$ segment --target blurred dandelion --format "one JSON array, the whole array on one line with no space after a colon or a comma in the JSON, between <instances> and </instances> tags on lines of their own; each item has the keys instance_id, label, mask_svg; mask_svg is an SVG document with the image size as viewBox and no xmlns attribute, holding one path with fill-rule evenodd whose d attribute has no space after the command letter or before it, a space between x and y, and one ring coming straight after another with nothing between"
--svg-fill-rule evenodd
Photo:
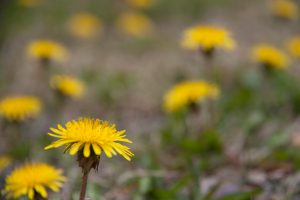
<instances>
[{"instance_id":1,"label":"blurred dandelion","mask_svg":"<svg viewBox=\"0 0 300 200\"><path fill-rule=\"evenodd\" d=\"M253 49L252 55L254 60L261 64L266 70L275 69L286 69L288 66L289 62L288 58L285 54L285 53L273 46L268 44L260 44L256 46Z\"/></svg>"},{"instance_id":2,"label":"blurred dandelion","mask_svg":"<svg viewBox=\"0 0 300 200\"><path fill-rule=\"evenodd\" d=\"M230 32L229 32L225 29L213 26L207 25L199 25L187 29L184 33L182 41L182 46L185 48L195 50L199 50L206 56L211 56L214 52L215 49L221 48L226 50L230 50L234 49L236 45L234 40L231 36Z\"/></svg>"},{"instance_id":3,"label":"blurred dandelion","mask_svg":"<svg viewBox=\"0 0 300 200\"><path fill-rule=\"evenodd\" d=\"M298 37L291 38L287 43L288 49L291 55L295 57L296 58L300 58L300 36L296 36Z\"/></svg>"},{"instance_id":4,"label":"blurred dandelion","mask_svg":"<svg viewBox=\"0 0 300 200\"><path fill-rule=\"evenodd\" d=\"M22 196L27 195L29 199L47 199L48 196L47 189L50 189L55 192L58 192L62 185L67 179L62 175L62 170L56 168L50 165L43 163L27 163L13 170L10 175L6 178L5 183L4 194L9 198L17 199Z\"/></svg>"},{"instance_id":5,"label":"blurred dandelion","mask_svg":"<svg viewBox=\"0 0 300 200\"><path fill-rule=\"evenodd\" d=\"M8 167L12 162L12 160L9 156L5 155L1 155L0 158L0 173Z\"/></svg>"},{"instance_id":6,"label":"blurred dandelion","mask_svg":"<svg viewBox=\"0 0 300 200\"><path fill-rule=\"evenodd\" d=\"M98 33L102 31L103 25L101 19L94 15L89 13L81 13L71 17L68 23L68 25L70 33L76 37L84 39L87 39L95 37L97 34Z\"/></svg>"},{"instance_id":7,"label":"blurred dandelion","mask_svg":"<svg viewBox=\"0 0 300 200\"><path fill-rule=\"evenodd\" d=\"M225 29L214 26L208 25L198 25L187 29L184 31L183 38L181 42L182 47L188 49L200 51L200 52L204 57L205 64L204 73L205 76L209 81L218 82L220 77L217 69L214 65L213 61L215 50L218 49L231 50L235 48L236 44L234 40L231 36L231 33Z\"/></svg>"},{"instance_id":8,"label":"blurred dandelion","mask_svg":"<svg viewBox=\"0 0 300 200\"><path fill-rule=\"evenodd\" d=\"M60 95L73 98L81 97L82 96L84 92L84 87L85 89L83 82L71 76L65 75L56 75L51 78L50 83L51 87L57 91Z\"/></svg>"},{"instance_id":9,"label":"blurred dandelion","mask_svg":"<svg viewBox=\"0 0 300 200\"><path fill-rule=\"evenodd\" d=\"M57 148L61 146L66 145L64 152L68 151L71 156L77 154L79 165L82 169L83 173L83 178L82 187L80 195L80 200L83 200L85 197L88 175L91 169L98 169L100 159L100 155L104 152L106 156L110 158L114 155L119 154L129 161L134 154L130 151L130 148L119 143L119 142L132 143L129 139L127 139L125 134L126 130L117 131L115 125L110 123L106 121L102 121L98 119L84 118L80 118L77 120L73 120L66 123L65 127L58 124L57 129L53 128L49 129L52 131L49 135L59 139L51 144L45 147L45 151L52 148Z\"/></svg>"},{"instance_id":10,"label":"blurred dandelion","mask_svg":"<svg viewBox=\"0 0 300 200\"><path fill-rule=\"evenodd\" d=\"M299 10L296 3L290 0L273 0L272 5L272 11L274 16L284 19L293 20L298 19L299 15Z\"/></svg>"},{"instance_id":11,"label":"blurred dandelion","mask_svg":"<svg viewBox=\"0 0 300 200\"><path fill-rule=\"evenodd\" d=\"M133 7L141 9L148 8L152 6L154 2L154 0L127 0L127 3Z\"/></svg>"},{"instance_id":12,"label":"blurred dandelion","mask_svg":"<svg viewBox=\"0 0 300 200\"><path fill-rule=\"evenodd\" d=\"M7 97L0 101L0 115L8 121L14 121L16 122L23 121L29 118L33 118L37 116L40 113L42 104L39 99L33 96L15 96L13 97Z\"/></svg>"},{"instance_id":13,"label":"blurred dandelion","mask_svg":"<svg viewBox=\"0 0 300 200\"><path fill-rule=\"evenodd\" d=\"M118 19L116 24L118 29L124 33L134 37L144 37L148 35L153 31L154 27L152 20L150 18L143 14L135 11L131 11L133 12L129 12L121 14Z\"/></svg>"},{"instance_id":14,"label":"blurred dandelion","mask_svg":"<svg viewBox=\"0 0 300 200\"><path fill-rule=\"evenodd\" d=\"M164 98L164 107L166 111L170 113L180 111L185 108L189 106L196 106L199 104L198 103L202 102L207 99L213 99L218 97L219 95L219 88L214 84L204 81L186 81L176 85L170 90L167 92Z\"/></svg>"},{"instance_id":15,"label":"blurred dandelion","mask_svg":"<svg viewBox=\"0 0 300 200\"><path fill-rule=\"evenodd\" d=\"M36 59L45 65L49 64L50 61L62 62L66 60L68 56L68 53L64 46L54 41L48 40L36 40L29 44L27 51L29 56L30 56Z\"/></svg>"}]
</instances>

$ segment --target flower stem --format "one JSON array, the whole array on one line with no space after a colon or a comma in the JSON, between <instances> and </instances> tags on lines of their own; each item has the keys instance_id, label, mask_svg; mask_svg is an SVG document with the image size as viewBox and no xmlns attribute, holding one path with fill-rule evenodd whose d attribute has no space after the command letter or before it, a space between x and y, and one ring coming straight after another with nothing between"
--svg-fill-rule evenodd
<instances>
[{"instance_id":1,"label":"flower stem","mask_svg":"<svg viewBox=\"0 0 300 200\"><path fill-rule=\"evenodd\" d=\"M78 200L83 200L85 199L87 184L89 172L85 172L83 173L82 182L80 195L80 199Z\"/></svg>"},{"instance_id":2,"label":"flower stem","mask_svg":"<svg viewBox=\"0 0 300 200\"><path fill-rule=\"evenodd\" d=\"M209 81L216 84L220 84L221 81L219 76L218 71L214 64L213 55L209 55L204 57L206 73L206 76ZM214 126L216 122L216 110L215 105L213 101L209 101L207 105L206 115L207 115L206 119L207 121L207 125L206 130L207 128L211 129L210 128L214 127Z\"/></svg>"},{"instance_id":3,"label":"flower stem","mask_svg":"<svg viewBox=\"0 0 300 200\"><path fill-rule=\"evenodd\" d=\"M98 168L99 163L100 159L100 156L98 156L93 153L89 157L85 157L83 154L83 150L82 150L78 153L77 158L77 160L79 164L79 165L82 169L83 176L82 179L82 184L81 189L80 196L79 200L85 200L85 196L86 192L88 178L89 172L93 169L97 170Z\"/></svg>"}]
</instances>

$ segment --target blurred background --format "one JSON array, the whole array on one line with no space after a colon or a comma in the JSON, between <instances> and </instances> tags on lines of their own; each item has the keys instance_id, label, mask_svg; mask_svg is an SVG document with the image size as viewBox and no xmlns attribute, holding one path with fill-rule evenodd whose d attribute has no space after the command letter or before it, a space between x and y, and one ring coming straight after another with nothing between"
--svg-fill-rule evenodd
<instances>
[{"instance_id":1,"label":"blurred background","mask_svg":"<svg viewBox=\"0 0 300 200\"><path fill-rule=\"evenodd\" d=\"M92 199L141 200L145 199L166 200L202 199L207 200L267 200L300 199L300 156L299 152L300 140L300 128L299 117L300 111L299 58L290 55L286 44L289 39L300 35L299 19L279 16L275 13L273 8L275 1L269 0L133 0L0 0L0 99L12 96L31 95L41 99L41 112L32 119L17 123L7 122L2 115L0 138L0 156L10 157L10 164L5 167L0 166L1 190L3 187L5 178L16 166L29 161L42 161L64 169L64 173L68 180L61 192L51 195L48 199L78 199L80 184L80 170L74 158L62 153L63 148L44 152L43 148L51 142L51 138L46 135L50 128L81 116L98 118L115 123L120 130L126 129L128 138L134 142L130 146L135 156L131 162L126 162L121 156L110 159L101 156L99 171L91 173L87 194ZM229 31L236 42L236 48L232 51L216 51L213 64L218 69L220 94L215 102L216 122L210 128L204 128L198 113L193 113L189 116L177 114L171 115L164 110L163 104L165 93L177 83L183 80L206 80L205 73L206 61L199 52L184 49L181 44L183 34L186 29L197 25L210 25L224 28ZM289 56L289 67L283 70L266 73L252 57L252 48L259 43L273 44ZM51 81L53 76L62 74L74 77L82 84L82 95L61 95ZM54 59L46 60L38 59L31 46L35 41L53 41L62 47L64 51ZM299 9L300 1L294 0L295 10ZM185 136L178 139L178 135Z\"/></svg>"}]
</instances>

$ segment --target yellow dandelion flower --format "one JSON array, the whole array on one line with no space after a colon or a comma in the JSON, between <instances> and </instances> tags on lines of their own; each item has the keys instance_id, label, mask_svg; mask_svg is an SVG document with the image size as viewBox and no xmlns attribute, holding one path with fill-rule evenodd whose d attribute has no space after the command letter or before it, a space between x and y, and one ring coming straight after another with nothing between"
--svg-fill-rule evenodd
<instances>
[{"instance_id":1,"label":"yellow dandelion flower","mask_svg":"<svg viewBox=\"0 0 300 200\"><path fill-rule=\"evenodd\" d=\"M41 0L19 0L18 3L19 1L19 5L30 8L33 7L34 7L40 4L41 2Z\"/></svg>"},{"instance_id":2,"label":"yellow dandelion flower","mask_svg":"<svg viewBox=\"0 0 300 200\"><path fill-rule=\"evenodd\" d=\"M28 163L17 168L6 178L5 183L4 193L10 198L17 199L22 196L27 195L29 199L35 199L36 195L38 195L44 198L48 197L47 189L51 189L53 191L58 192L62 185L62 184L66 179L62 174L62 170L54 168L53 166L43 163Z\"/></svg>"},{"instance_id":3,"label":"yellow dandelion flower","mask_svg":"<svg viewBox=\"0 0 300 200\"><path fill-rule=\"evenodd\" d=\"M284 69L288 67L288 59L286 55L280 50L268 44L262 44L255 46L253 49L253 59L258 62L269 68L282 69Z\"/></svg>"},{"instance_id":4,"label":"yellow dandelion flower","mask_svg":"<svg viewBox=\"0 0 300 200\"><path fill-rule=\"evenodd\" d=\"M32 57L38 59L38 60L47 61L53 60L59 62L65 61L68 56L68 53L64 46L54 41L48 40L36 40L29 44L28 49L28 54Z\"/></svg>"},{"instance_id":5,"label":"yellow dandelion flower","mask_svg":"<svg viewBox=\"0 0 300 200\"><path fill-rule=\"evenodd\" d=\"M230 34L227 30L220 28L212 26L207 26L197 25L199 26L192 27L186 30L183 37L182 44L183 47L189 49L200 49L205 52L209 52L217 48L230 49L230 50L235 48L235 42L230 35Z\"/></svg>"},{"instance_id":6,"label":"yellow dandelion flower","mask_svg":"<svg viewBox=\"0 0 300 200\"><path fill-rule=\"evenodd\" d=\"M53 137L59 138L60 139L45 147L45 149L57 148L61 146L66 145L65 151L69 151L70 155L74 155L78 152L83 152L84 157L87 158L93 155L99 156L103 150L107 157L112 157L112 155L116 155L117 153L123 156L125 159L130 160L133 155L129 147L123 145L119 142L132 143L129 139L127 139L125 134L125 130L120 131L116 130L115 125L110 123L106 121L101 121L98 119L84 118L80 118L77 120L73 120L66 123L65 128L59 124L57 128L52 128L50 129L52 132L48 134Z\"/></svg>"},{"instance_id":7,"label":"yellow dandelion flower","mask_svg":"<svg viewBox=\"0 0 300 200\"><path fill-rule=\"evenodd\" d=\"M83 95L84 91L84 84L79 80L71 76L65 75L56 75L51 78L50 83L51 87L58 91L61 94L65 96L74 97L80 97Z\"/></svg>"},{"instance_id":8,"label":"yellow dandelion flower","mask_svg":"<svg viewBox=\"0 0 300 200\"><path fill-rule=\"evenodd\" d=\"M153 4L153 0L127 0L128 4L134 7L139 8L148 8L152 6Z\"/></svg>"},{"instance_id":9,"label":"yellow dandelion flower","mask_svg":"<svg viewBox=\"0 0 300 200\"><path fill-rule=\"evenodd\" d=\"M174 112L179 111L186 107L186 106L191 105L195 103L198 103L211 98L213 99L218 97L219 95L219 88L214 84L209 83L204 81L185 81L174 86L172 89L167 92L164 98L164 107L167 112Z\"/></svg>"},{"instance_id":10,"label":"yellow dandelion flower","mask_svg":"<svg viewBox=\"0 0 300 200\"><path fill-rule=\"evenodd\" d=\"M80 38L86 39L94 37L102 28L102 21L96 16L92 14L88 13L81 13L71 17L68 24L69 29L72 34L77 37Z\"/></svg>"},{"instance_id":11,"label":"yellow dandelion flower","mask_svg":"<svg viewBox=\"0 0 300 200\"><path fill-rule=\"evenodd\" d=\"M11 164L12 160L9 156L3 155L1 156L0 157L0 173Z\"/></svg>"},{"instance_id":12,"label":"yellow dandelion flower","mask_svg":"<svg viewBox=\"0 0 300 200\"><path fill-rule=\"evenodd\" d=\"M153 24L150 18L140 13L136 12L129 12L121 15L117 21L117 27L123 32L129 35L136 37L142 37L149 34L153 29Z\"/></svg>"},{"instance_id":13,"label":"yellow dandelion flower","mask_svg":"<svg viewBox=\"0 0 300 200\"><path fill-rule=\"evenodd\" d=\"M41 107L41 103L39 99L35 97L31 96L15 96L13 97L7 97L0 101L0 115L6 119L10 121L21 121L25 120L29 118L32 118L36 116L40 113Z\"/></svg>"},{"instance_id":14,"label":"yellow dandelion flower","mask_svg":"<svg viewBox=\"0 0 300 200\"><path fill-rule=\"evenodd\" d=\"M274 0L272 6L272 11L275 16L286 19L298 19L299 15L299 10L296 3L290 0Z\"/></svg>"},{"instance_id":15,"label":"yellow dandelion flower","mask_svg":"<svg viewBox=\"0 0 300 200\"><path fill-rule=\"evenodd\" d=\"M288 49L291 55L297 58L300 58L300 36L296 36L298 37L295 37L289 40L287 45L288 47Z\"/></svg>"}]
</instances>

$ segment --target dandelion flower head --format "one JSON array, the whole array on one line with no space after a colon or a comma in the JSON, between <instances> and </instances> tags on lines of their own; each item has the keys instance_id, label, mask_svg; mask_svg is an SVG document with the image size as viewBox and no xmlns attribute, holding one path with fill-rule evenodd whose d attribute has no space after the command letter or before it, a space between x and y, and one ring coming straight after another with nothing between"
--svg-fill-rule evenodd
<instances>
[{"instance_id":1,"label":"dandelion flower head","mask_svg":"<svg viewBox=\"0 0 300 200\"><path fill-rule=\"evenodd\" d=\"M102 27L102 21L96 16L92 14L88 13L81 13L74 16L72 16L68 24L70 32L76 37L85 39L94 37L97 33L101 31Z\"/></svg>"},{"instance_id":2,"label":"dandelion flower head","mask_svg":"<svg viewBox=\"0 0 300 200\"><path fill-rule=\"evenodd\" d=\"M286 19L295 20L293 19L298 19L299 15L299 10L296 3L290 0L273 0L272 9L273 14L278 17Z\"/></svg>"},{"instance_id":3,"label":"dandelion flower head","mask_svg":"<svg viewBox=\"0 0 300 200\"><path fill-rule=\"evenodd\" d=\"M35 117L39 114L41 109L41 105L42 105L39 99L33 96L14 96L12 97L7 97L0 101L0 115L9 121L21 121L26 120L26 119Z\"/></svg>"},{"instance_id":4,"label":"dandelion flower head","mask_svg":"<svg viewBox=\"0 0 300 200\"><path fill-rule=\"evenodd\" d=\"M84 118L80 118L77 120L73 120L66 123L64 128L62 125L58 124L57 128L50 128L51 132L47 134L53 137L58 138L58 140L44 148L46 149L57 148L61 146L66 145L65 151L69 151L69 155L74 155L80 151L84 152L83 153L84 157L88 158L92 155L101 155L103 151L106 156L110 158L114 155L119 154L129 161L134 154L130 151L130 148L120 143L133 143L128 139L127 139L125 134L125 130L117 131L115 125L106 121L102 121L98 119Z\"/></svg>"},{"instance_id":5,"label":"dandelion flower head","mask_svg":"<svg viewBox=\"0 0 300 200\"><path fill-rule=\"evenodd\" d=\"M170 90L167 92L164 98L164 107L167 112L176 112L181 110L189 105L196 103L196 104L203 101L207 99L213 99L218 97L219 95L219 90L217 86L215 84L209 83L205 81L186 81L176 85Z\"/></svg>"},{"instance_id":6,"label":"dandelion flower head","mask_svg":"<svg viewBox=\"0 0 300 200\"><path fill-rule=\"evenodd\" d=\"M265 66L277 69L284 69L288 67L288 59L286 55L280 50L268 44L262 44L255 46L253 49L253 56L254 60L264 65Z\"/></svg>"},{"instance_id":7,"label":"dandelion flower head","mask_svg":"<svg viewBox=\"0 0 300 200\"><path fill-rule=\"evenodd\" d=\"M216 48L228 49L230 50L235 48L235 42L228 31L222 28L220 28L212 26L205 26L200 25L189 28L184 33L184 34L182 42L182 46L185 48L190 49L201 49L204 51L210 51Z\"/></svg>"},{"instance_id":8,"label":"dandelion flower head","mask_svg":"<svg viewBox=\"0 0 300 200\"><path fill-rule=\"evenodd\" d=\"M72 97L80 97L83 95L84 91L84 84L79 80L71 76L65 75L56 75L51 78L50 83L51 87L56 90L61 94L65 96Z\"/></svg>"},{"instance_id":9,"label":"dandelion flower head","mask_svg":"<svg viewBox=\"0 0 300 200\"><path fill-rule=\"evenodd\" d=\"M36 40L29 44L28 49L28 53L30 56L39 60L44 60L48 61L49 60L53 60L59 62L61 62L65 60L68 56L67 49L66 51L65 47L58 43L54 41L48 40Z\"/></svg>"},{"instance_id":10,"label":"dandelion flower head","mask_svg":"<svg viewBox=\"0 0 300 200\"><path fill-rule=\"evenodd\" d=\"M297 58L300 58L300 36L296 36L298 37L295 37L289 40L287 46L288 44L288 49L291 55Z\"/></svg>"},{"instance_id":11,"label":"dandelion flower head","mask_svg":"<svg viewBox=\"0 0 300 200\"><path fill-rule=\"evenodd\" d=\"M149 34L153 29L153 24L150 18L140 13L136 12L128 12L121 14L121 15L117 21L117 27L123 32L129 35L136 37L144 37L144 36Z\"/></svg>"},{"instance_id":12,"label":"dandelion flower head","mask_svg":"<svg viewBox=\"0 0 300 200\"><path fill-rule=\"evenodd\" d=\"M5 181L4 194L9 198L17 199L22 196L27 195L28 199L35 199L36 195L39 195L44 198L47 198L48 194L47 189L51 189L53 191L58 192L66 178L62 174L62 170L54 168L53 166L43 163L28 163L17 168L7 177Z\"/></svg>"}]
</instances>

